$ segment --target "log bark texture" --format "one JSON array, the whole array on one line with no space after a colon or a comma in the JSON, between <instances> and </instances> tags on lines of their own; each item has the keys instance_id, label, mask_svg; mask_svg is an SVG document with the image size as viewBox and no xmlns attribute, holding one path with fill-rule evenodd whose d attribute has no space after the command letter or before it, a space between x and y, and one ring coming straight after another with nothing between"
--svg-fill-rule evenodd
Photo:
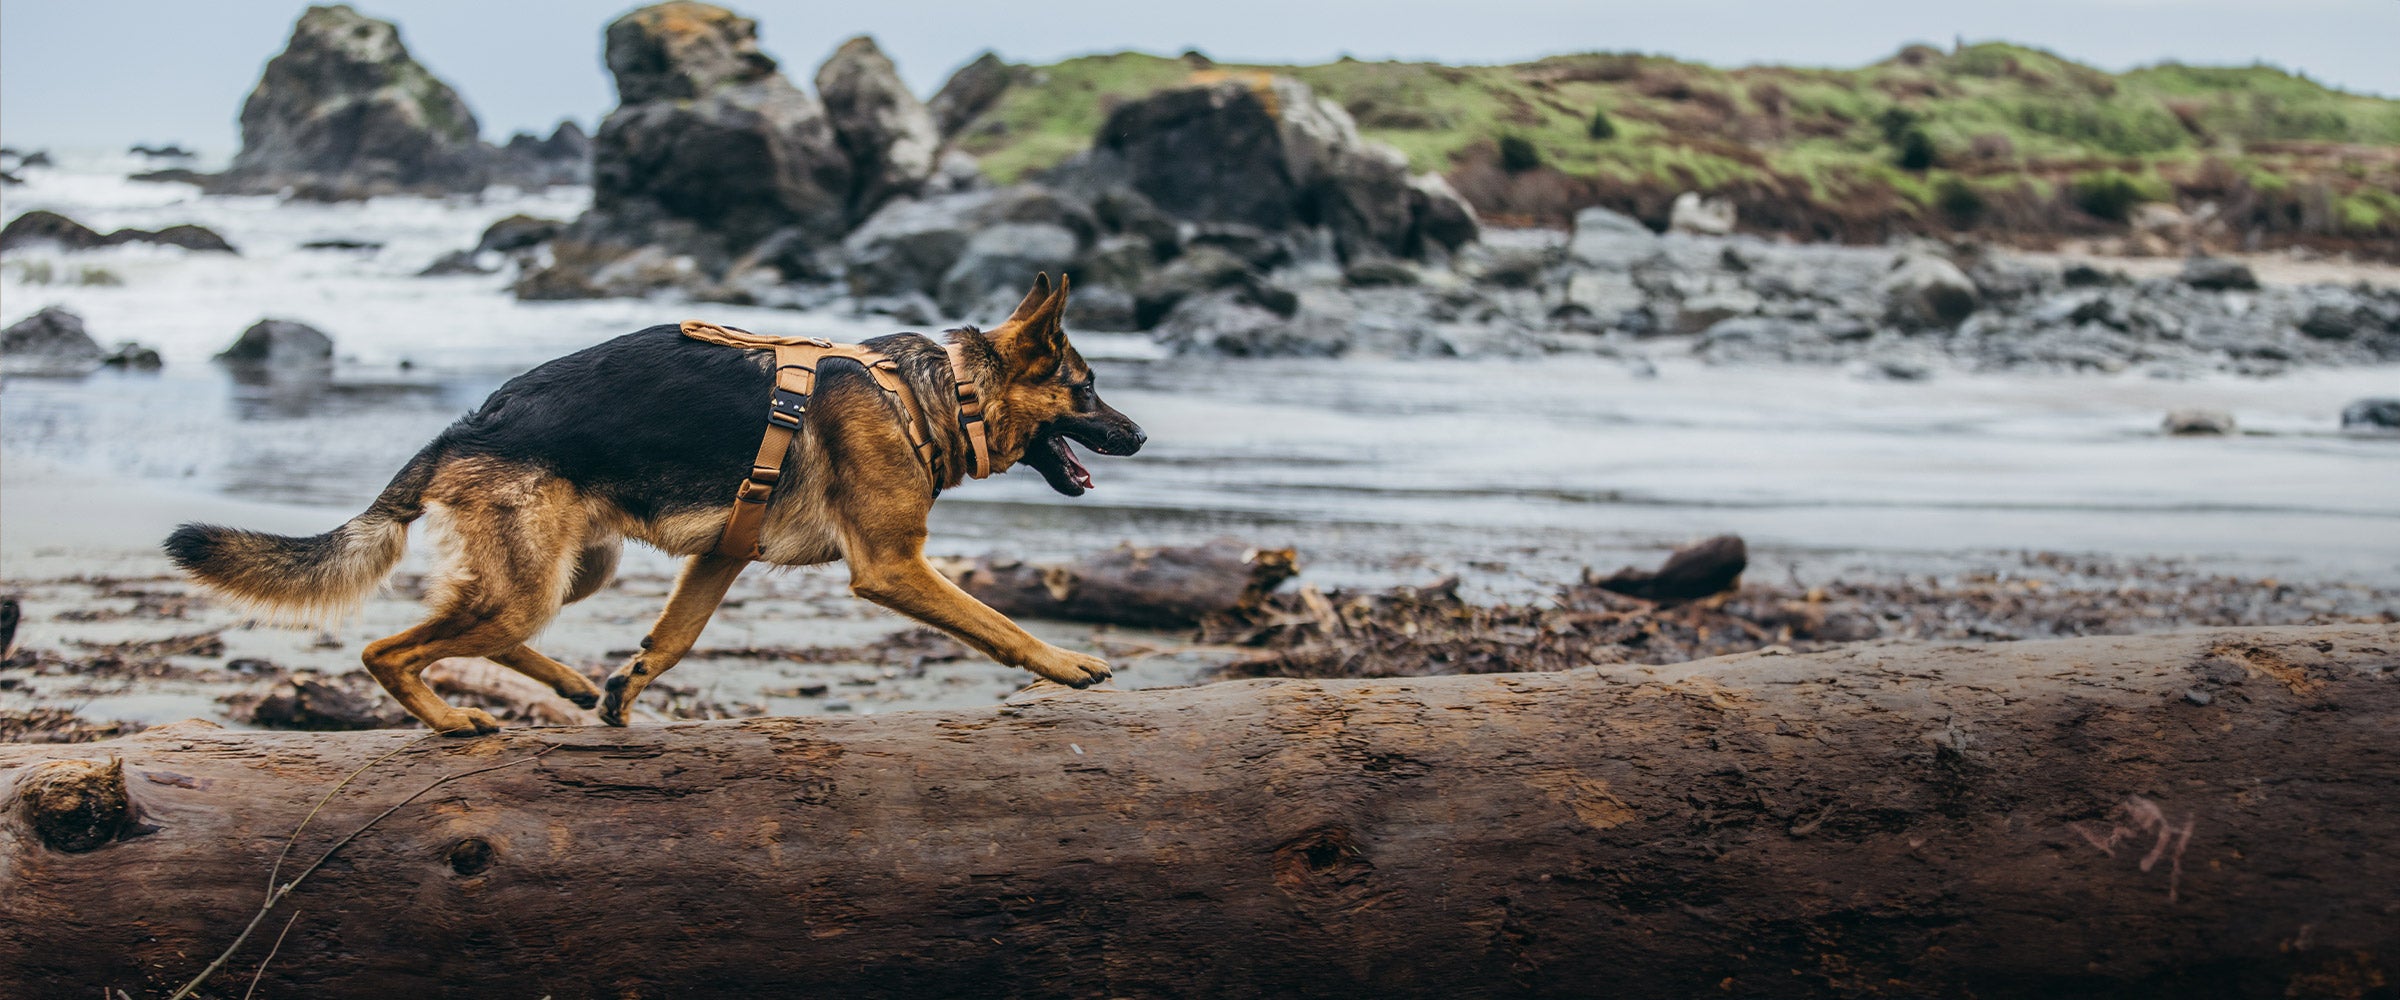
<instances>
[{"instance_id":1,"label":"log bark texture","mask_svg":"<svg viewBox=\"0 0 2400 1000\"><path fill-rule=\"evenodd\" d=\"M981 709L599 729L538 729L412 745L351 780L299 837L284 880L337 839L442 776L543 755L442 785L362 834L284 902L212 985L236 996L289 914L298 913L259 996L1760 996L2389 996L2400 966L2400 626L2333 626L1972 646L1880 643L1803 656L1760 653L1674 666L1365 681L1242 681L1178 690L1070 692ZM249 733L185 723L98 745L0 747L0 996L162 995L225 948L265 895L269 865L316 801L350 772L418 737L410 732Z\"/></svg>"}]
</instances>

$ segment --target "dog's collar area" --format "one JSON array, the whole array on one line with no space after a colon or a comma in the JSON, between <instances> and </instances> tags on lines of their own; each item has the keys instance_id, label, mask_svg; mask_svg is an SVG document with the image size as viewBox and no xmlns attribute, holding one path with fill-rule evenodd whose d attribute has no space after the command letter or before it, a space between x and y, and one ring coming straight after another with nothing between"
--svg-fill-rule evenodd
<instances>
[{"instance_id":1,"label":"dog's collar area","mask_svg":"<svg viewBox=\"0 0 2400 1000\"><path fill-rule=\"evenodd\" d=\"M821 338L798 338L763 335L697 320L682 322L682 335L704 342L751 350L765 349L774 351L774 379L763 438L748 475L737 489L733 509L716 550L717 554L752 560L760 558L765 511L778 483L792 441L803 425L818 368L828 358L848 359L864 367L880 388L899 402L903 429L917 458L931 472L935 470L935 447L916 401L894 359L861 345L837 344ZM959 425L973 452L972 478L987 478L992 472L983 403L966 367L961 348L954 343L947 348L956 392Z\"/></svg>"}]
</instances>

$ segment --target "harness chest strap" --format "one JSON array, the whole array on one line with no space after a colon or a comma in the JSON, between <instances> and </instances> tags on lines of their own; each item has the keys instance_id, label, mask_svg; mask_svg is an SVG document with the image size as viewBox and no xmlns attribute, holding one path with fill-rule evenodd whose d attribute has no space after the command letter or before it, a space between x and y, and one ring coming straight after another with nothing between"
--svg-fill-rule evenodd
<instances>
[{"instance_id":1,"label":"harness chest strap","mask_svg":"<svg viewBox=\"0 0 2400 1000\"><path fill-rule=\"evenodd\" d=\"M774 337L689 319L680 326L683 334L696 340L745 349L771 349L774 353L774 380L764 434L748 475L737 489L736 502L716 548L718 554L747 559L760 558L765 510L782 475L782 467L794 437L803 425L818 366L829 356L861 363L881 389L901 403L903 429L918 460L931 469L934 446L895 360L861 345L837 345L823 339ZM983 434L981 404L976 400L970 437L975 457L975 479L989 476L988 448ZM969 425L964 403L975 397L972 385L960 379L961 427ZM953 370L963 372L955 346L952 350Z\"/></svg>"}]
</instances>

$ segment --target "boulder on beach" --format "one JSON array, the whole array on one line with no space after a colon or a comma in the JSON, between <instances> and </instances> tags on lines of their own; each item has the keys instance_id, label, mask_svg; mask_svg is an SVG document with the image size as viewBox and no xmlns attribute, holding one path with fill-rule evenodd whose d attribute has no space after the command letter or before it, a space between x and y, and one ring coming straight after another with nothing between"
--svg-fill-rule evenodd
<instances>
[{"instance_id":1,"label":"boulder on beach","mask_svg":"<svg viewBox=\"0 0 2400 1000\"><path fill-rule=\"evenodd\" d=\"M2400 432L2400 398L2372 397L2354 401L2344 408L2341 415L2341 426L2346 431L2386 433Z\"/></svg>"},{"instance_id":2,"label":"boulder on beach","mask_svg":"<svg viewBox=\"0 0 2400 1000\"><path fill-rule=\"evenodd\" d=\"M87 333L83 321L78 315L58 306L48 306L0 332L0 371L10 375L70 376L87 374L101 366L104 355L102 349Z\"/></svg>"},{"instance_id":3,"label":"boulder on beach","mask_svg":"<svg viewBox=\"0 0 2400 1000\"><path fill-rule=\"evenodd\" d=\"M313 198L352 198L397 191L479 191L490 178L490 155L474 115L455 91L411 57L393 24L362 15L345 5L311 7L298 19L286 48L271 60L241 111L242 148L228 170L213 181L213 190L236 193L273 193L290 188Z\"/></svg>"},{"instance_id":4,"label":"boulder on beach","mask_svg":"<svg viewBox=\"0 0 2400 1000\"><path fill-rule=\"evenodd\" d=\"M262 319L243 331L234 343L214 358L219 362L274 367L298 367L331 365L333 346L331 338L319 330L299 322L276 319Z\"/></svg>"},{"instance_id":5,"label":"boulder on beach","mask_svg":"<svg viewBox=\"0 0 2400 1000\"><path fill-rule=\"evenodd\" d=\"M133 243L148 243L204 252L237 252L222 236L205 227L189 224L172 225L155 231L127 228L101 234L64 215L45 210L33 210L20 215L0 231L0 250L47 245L69 251L88 250Z\"/></svg>"},{"instance_id":6,"label":"boulder on beach","mask_svg":"<svg viewBox=\"0 0 2400 1000\"><path fill-rule=\"evenodd\" d=\"M942 297L949 304L968 308L996 292L1013 289L1021 294L1028 275L1039 269L1060 270L1093 242L1101 228L1091 208L1058 192L1031 184L898 200L886 204L842 241L840 255L851 294L860 298L922 294ZM1003 226L1034 226L1050 230L1037 237L1024 230L991 238L984 243L979 264L960 270L962 260L983 231ZM996 272L1003 256L1031 265L1031 269L1010 276ZM1004 244L1023 244L1009 251Z\"/></svg>"},{"instance_id":7,"label":"boulder on beach","mask_svg":"<svg viewBox=\"0 0 2400 1000\"><path fill-rule=\"evenodd\" d=\"M558 220L541 218L519 213L497 220L481 234L474 251L512 252L533 247L557 237L568 224Z\"/></svg>"},{"instance_id":8,"label":"boulder on beach","mask_svg":"<svg viewBox=\"0 0 2400 1000\"><path fill-rule=\"evenodd\" d=\"M157 350L133 341L121 341L101 359L102 366L137 371L157 371L163 367L163 359Z\"/></svg>"},{"instance_id":9,"label":"boulder on beach","mask_svg":"<svg viewBox=\"0 0 2400 1000\"><path fill-rule=\"evenodd\" d=\"M475 250L456 250L442 255L417 272L418 277L435 277L469 275L480 275L494 273L494 269L483 266L480 253Z\"/></svg>"},{"instance_id":10,"label":"boulder on beach","mask_svg":"<svg viewBox=\"0 0 2400 1000\"><path fill-rule=\"evenodd\" d=\"M47 244L66 250L84 250L112 245L107 237L64 215L46 210L36 210L22 213L0 230L0 250Z\"/></svg>"},{"instance_id":11,"label":"boulder on beach","mask_svg":"<svg viewBox=\"0 0 2400 1000\"><path fill-rule=\"evenodd\" d=\"M2169 413L2162 419L2161 430L2171 436L2222 436L2234 433L2237 425L2232 414L2224 411L2205 409L2179 409Z\"/></svg>"},{"instance_id":12,"label":"boulder on beach","mask_svg":"<svg viewBox=\"0 0 2400 1000\"><path fill-rule=\"evenodd\" d=\"M804 263L811 249L836 243L846 228L853 169L821 104L778 73L776 61L758 48L756 22L712 5L680 0L638 9L612 23L606 31L606 58L622 102L604 121L593 143L593 207L558 238L551 264L520 281L520 296L639 294L649 281L707 285L772 237L783 249L777 260ZM616 268L605 281L599 273L644 250L691 266Z\"/></svg>"},{"instance_id":13,"label":"boulder on beach","mask_svg":"<svg viewBox=\"0 0 2400 1000\"><path fill-rule=\"evenodd\" d=\"M916 193L933 173L941 137L932 115L900 78L895 66L867 35L846 40L819 69L814 80L840 145L849 157L852 177L848 200L848 219L861 220L893 197Z\"/></svg>"},{"instance_id":14,"label":"boulder on beach","mask_svg":"<svg viewBox=\"0 0 2400 1000\"><path fill-rule=\"evenodd\" d=\"M2207 257L2194 257L2186 260L2177 278L2185 284L2195 288L2214 291L2237 290L2255 290L2261 286L2250 268L2239 261Z\"/></svg>"},{"instance_id":15,"label":"boulder on beach","mask_svg":"<svg viewBox=\"0 0 2400 1000\"><path fill-rule=\"evenodd\" d=\"M1975 311L1979 303L1979 292L1973 281L1954 264L1939 257L1923 254L1910 254L1896 261L1891 272L1879 283L1877 290L1885 298L1885 321L1907 330L1947 329L1956 327Z\"/></svg>"}]
</instances>

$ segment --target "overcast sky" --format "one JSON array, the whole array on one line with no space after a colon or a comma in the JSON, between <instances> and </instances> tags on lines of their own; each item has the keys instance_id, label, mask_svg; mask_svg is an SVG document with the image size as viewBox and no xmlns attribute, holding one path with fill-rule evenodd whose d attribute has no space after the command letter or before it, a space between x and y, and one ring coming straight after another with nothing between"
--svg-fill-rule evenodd
<instances>
[{"instance_id":1,"label":"overcast sky","mask_svg":"<svg viewBox=\"0 0 2400 1000\"><path fill-rule=\"evenodd\" d=\"M987 48L1024 63L1130 48L1170 54L1194 47L1225 61L1320 62L1343 56L1491 63L1578 51L1644 51L1725 65L1765 62L1849 67L1878 60L1910 41L2007 40L2039 46L2113 70L2165 60L2220 64L2276 63L2345 89L2400 96L2400 0L2017 0L2011 3L1922 0L1694 0L1640 3L1571 0L1048 0L1042 4L761 0L732 6L760 22L763 46L805 87L819 61L850 34L872 33L915 88L929 95L953 69ZM0 6L0 141L23 148L121 147L129 143L177 141L220 153L235 148L239 105L305 5L257 0L9 0ZM545 131L563 115L592 126L615 102L599 53L602 28L633 5L612 0L367 0L359 9L397 22L412 54L462 93L493 140L520 129Z\"/></svg>"}]
</instances>

